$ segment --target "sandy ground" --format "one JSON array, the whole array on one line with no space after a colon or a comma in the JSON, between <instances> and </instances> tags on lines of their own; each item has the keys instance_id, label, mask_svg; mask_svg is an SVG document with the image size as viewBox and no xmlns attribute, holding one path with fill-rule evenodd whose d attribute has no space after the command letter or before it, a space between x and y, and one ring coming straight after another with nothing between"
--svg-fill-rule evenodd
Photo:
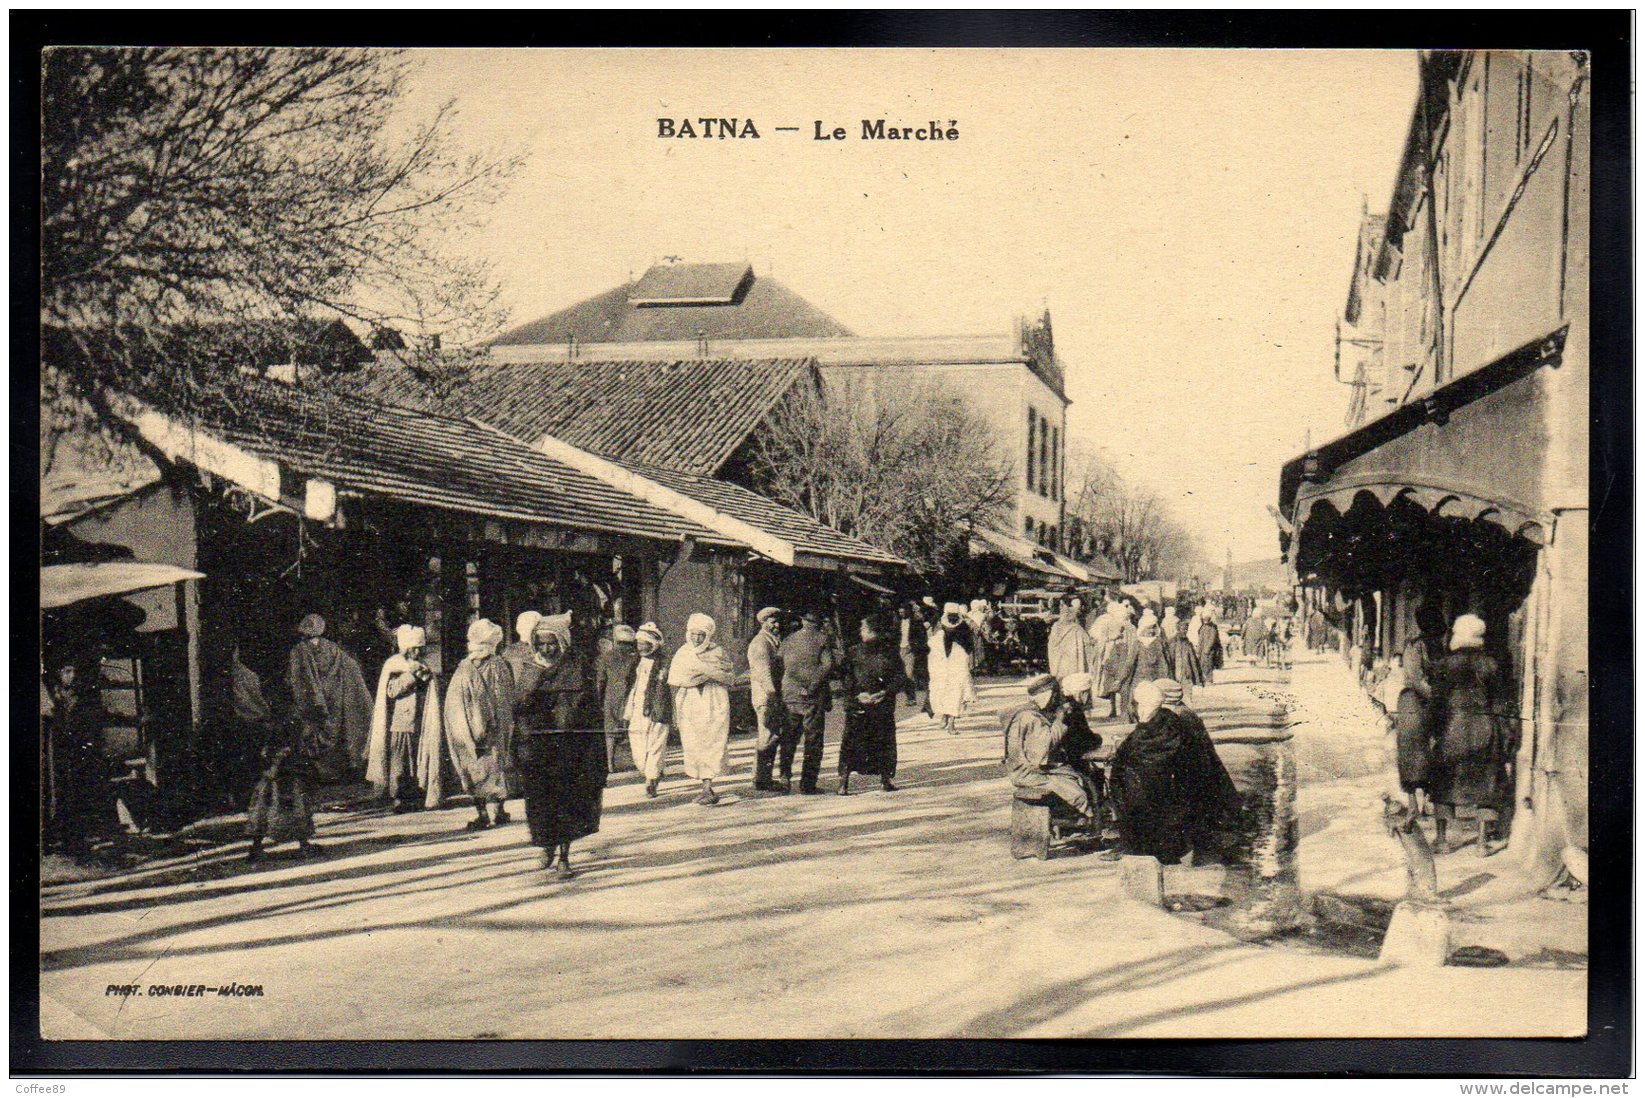
<instances>
[{"instance_id":1,"label":"sandy ground","mask_svg":"<svg viewBox=\"0 0 1645 1098\"><path fill-rule=\"evenodd\" d=\"M728 798L717 808L695 807L684 779L666 781L662 800L647 802L631 774L608 790L603 831L574 850L582 872L569 883L547 881L519 824L474 836L461 830L468 808L403 817L360 812L321 817L324 860L303 863L279 847L257 868L242 863L243 844L144 871L48 888L42 900L42 1031L47 1038L340 1038L1236 1037L1581 1035L1586 972L1543 968L1409 970L1293 946L1243 944L1199 922L1121 898L1116 867L1086 853L1018 863L1007 855L1008 794L994 713L1009 691L992 685L956 737L914 714L902 722L900 792L880 793L870 778L856 796L749 798L750 744L737 741ZM1319 743L1319 757L1372 760L1362 723L1319 716L1294 731ZM150 985L222 985L261 985L261 996L153 997ZM1251 705L1251 688L1236 683L1206 691L1203 709ZM109 995L109 986L130 983L145 994ZM1311 771L1323 787L1341 775Z\"/></svg>"}]
</instances>

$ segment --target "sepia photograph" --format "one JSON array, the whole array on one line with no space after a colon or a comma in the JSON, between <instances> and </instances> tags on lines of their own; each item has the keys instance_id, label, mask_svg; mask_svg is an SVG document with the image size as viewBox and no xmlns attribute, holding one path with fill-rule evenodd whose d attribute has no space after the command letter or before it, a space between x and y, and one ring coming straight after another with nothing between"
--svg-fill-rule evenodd
<instances>
[{"instance_id":1,"label":"sepia photograph","mask_svg":"<svg viewBox=\"0 0 1645 1098\"><path fill-rule=\"evenodd\" d=\"M140 1042L1582 1038L1590 1034L1590 345L1590 164L1610 155L1591 135L1594 56L1578 48L1424 48L534 48L97 44L39 49L38 303L38 372L17 358L13 406L38 399L38 516L13 515L38 535L39 762L21 904L37 910L36 1006L36 1045Z\"/></svg>"}]
</instances>

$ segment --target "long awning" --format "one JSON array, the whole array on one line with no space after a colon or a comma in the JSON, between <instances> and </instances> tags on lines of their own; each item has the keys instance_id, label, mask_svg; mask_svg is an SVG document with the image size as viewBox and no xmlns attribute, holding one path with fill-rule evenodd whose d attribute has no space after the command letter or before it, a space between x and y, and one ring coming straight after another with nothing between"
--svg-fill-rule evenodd
<instances>
[{"instance_id":1,"label":"long awning","mask_svg":"<svg viewBox=\"0 0 1645 1098\"><path fill-rule=\"evenodd\" d=\"M1304 540L1309 521L1322 513L1334 520L1357 508L1390 509L1403 501L1434 517L1488 522L1535 544L1545 544L1554 519L1544 506L1542 479L1547 449L1545 371L1559 366L1567 329L1561 328L1386 414L1287 463L1282 470L1279 502L1282 551L1292 554L1294 541Z\"/></svg>"},{"instance_id":2,"label":"long awning","mask_svg":"<svg viewBox=\"0 0 1645 1098\"><path fill-rule=\"evenodd\" d=\"M125 561L97 563L75 563L41 567L41 609L54 609L95 598L128 594L205 577L203 573L166 564Z\"/></svg>"},{"instance_id":3,"label":"long awning","mask_svg":"<svg viewBox=\"0 0 1645 1098\"><path fill-rule=\"evenodd\" d=\"M979 529L972 534L970 548L973 555L995 554L1038 582L1054 583L1062 587L1092 582L1090 573L1073 562L1031 541L991 529Z\"/></svg>"}]
</instances>

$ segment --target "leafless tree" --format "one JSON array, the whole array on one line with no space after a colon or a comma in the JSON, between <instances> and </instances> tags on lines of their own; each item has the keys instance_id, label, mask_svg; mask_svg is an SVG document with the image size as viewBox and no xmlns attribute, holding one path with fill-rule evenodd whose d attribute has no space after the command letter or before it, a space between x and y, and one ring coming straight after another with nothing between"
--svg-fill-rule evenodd
<instances>
[{"instance_id":1,"label":"leafless tree","mask_svg":"<svg viewBox=\"0 0 1645 1098\"><path fill-rule=\"evenodd\" d=\"M822 386L801 386L791 393L754 436L752 465L756 482L769 494L831 526L895 552L919 566L936 570L973 529L998 524L1012 496L1010 465L1000 457L992 430L956 394L935 382L897 373L888 377L832 381Z\"/></svg>"},{"instance_id":2,"label":"leafless tree","mask_svg":"<svg viewBox=\"0 0 1645 1098\"><path fill-rule=\"evenodd\" d=\"M1080 548L1107 556L1120 570L1126 582L1168 577L1185 578L1197 567L1202 554L1197 540L1152 489L1128 481L1104 456L1088 448L1074 446L1068 461L1068 515L1071 523L1083 531L1088 545Z\"/></svg>"},{"instance_id":3,"label":"leafless tree","mask_svg":"<svg viewBox=\"0 0 1645 1098\"><path fill-rule=\"evenodd\" d=\"M336 318L464 342L497 329L503 320L488 264L464 254L462 238L519 163L516 159L451 150L451 104L418 121L399 109L411 61L399 53L375 50L230 48L55 48L44 54L42 77L41 277L45 356L72 369L74 395L54 421L73 420L76 406L97 407L103 391L141 388L186 413L220 389L220 379L247 364L259 333ZM429 345L413 338L410 355Z\"/></svg>"}]
</instances>

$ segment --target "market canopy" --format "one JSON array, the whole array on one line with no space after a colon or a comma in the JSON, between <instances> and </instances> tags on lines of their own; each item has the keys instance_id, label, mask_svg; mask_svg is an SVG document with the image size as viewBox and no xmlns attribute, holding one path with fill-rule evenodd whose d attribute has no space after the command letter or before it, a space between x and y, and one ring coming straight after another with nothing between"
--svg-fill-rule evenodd
<instances>
[{"instance_id":1,"label":"market canopy","mask_svg":"<svg viewBox=\"0 0 1645 1098\"><path fill-rule=\"evenodd\" d=\"M1308 573L1333 539L1325 534L1352 512L1393 514L1396 506L1441 519L1487 522L1533 544L1543 544L1553 523L1543 498L1541 454L1545 453L1548 373L1559 366L1566 332L1563 327L1386 414L1287 463L1282 470L1279 505L1282 550L1292 557L1299 575Z\"/></svg>"},{"instance_id":2,"label":"market canopy","mask_svg":"<svg viewBox=\"0 0 1645 1098\"><path fill-rule=\"evenodd\" d=\"M1065 587L1077 583L1089 582L1089 575L1082 570L1077 574L1059 563L1057 554L1031 541L988 528L981 528L973 532L970 541L970 549L973 555L993 554L1000 557L1026 575L1041 583L1052 582Z\"/></svg>"},{"instance_id":3,"label":"market canopy","mask_svg":"<svg viewBox=\"0 0 1645 1098\"><path fill-rule=\"evenodd\" d=\"M54 609L95 598L122 595L205 577L203 573L167 564L125 561L97 563L78 563L44 566L41 570L41 609Z\"/></svg>"}]
</instances>

